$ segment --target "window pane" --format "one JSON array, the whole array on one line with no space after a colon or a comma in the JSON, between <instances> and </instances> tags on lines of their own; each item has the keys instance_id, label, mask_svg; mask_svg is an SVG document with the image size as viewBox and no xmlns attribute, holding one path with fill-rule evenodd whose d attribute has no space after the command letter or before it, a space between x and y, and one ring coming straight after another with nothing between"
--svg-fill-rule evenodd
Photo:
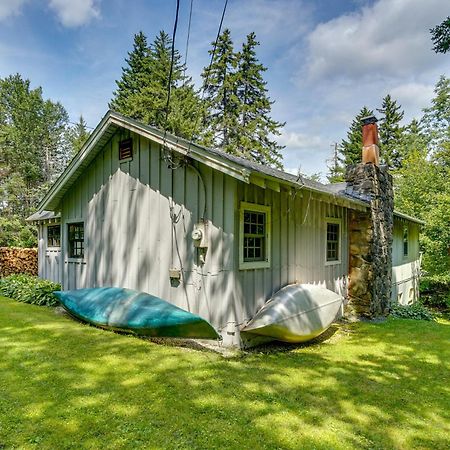
<instances>
[{"instance_id":1,"label":"window pane","mask_svg":"<svg viewBox=\"0 0 450 450\"><path fill-rule=\"evenodd\" d=\"M340 229L340 225L337 223L327 223L327 233L326 254L327 252L326 259L328 261L339 261L339 249Z\"/></svg>"},{"instance_id":2,"label":"window pane","mask_svg":"<svg viewBox=\"0 0 450 450\"><path fill-rule=\"evenodd\" d=\"M243 244L244 246L243 251L244 261L264 261L266 257L265 254L265 237L266 231L265 227L266 219L266 214L259 212L246 210L248 211L244 211L244 235Z\"/></svg>"}]
</instances>

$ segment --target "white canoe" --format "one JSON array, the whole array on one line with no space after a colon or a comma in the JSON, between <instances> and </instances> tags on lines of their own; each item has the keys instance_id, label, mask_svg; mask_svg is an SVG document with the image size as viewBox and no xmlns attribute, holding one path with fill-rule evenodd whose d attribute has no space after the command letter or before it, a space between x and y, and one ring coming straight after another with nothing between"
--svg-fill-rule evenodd
<instances>
[{"instance_id":1,"label":"white canoe","mask_svg":"<svg viewBox=\"0 0 450 450\"><path fill-rule=\"evenodd\" d=\"M336 317L343 301L343 296L319 286L308 284L294 284L285 287L279 291L269 300L263 306L242 331L254 334L271 337L277 340L294 343L303 342L310 340L324 332L332 323Z\"/></svg>"}]
</instances>

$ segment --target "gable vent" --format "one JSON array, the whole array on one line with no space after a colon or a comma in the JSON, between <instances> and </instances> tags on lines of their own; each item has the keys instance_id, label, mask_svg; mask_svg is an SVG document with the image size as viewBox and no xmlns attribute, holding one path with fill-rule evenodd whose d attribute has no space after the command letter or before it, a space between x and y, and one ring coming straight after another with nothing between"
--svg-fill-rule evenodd
<instances>
[{"instance_id":1,"label":"gable vent","mask_svg":"<svg viewBox=\"0 0 450 450\"><path fill-rule=\"evenodd\" d=\"M133 155L132 151L133 147L132 142L132 138L128 138L119 142L119 158L120 162L122 160L131 159Z\"/></svg>"}]
</instances>

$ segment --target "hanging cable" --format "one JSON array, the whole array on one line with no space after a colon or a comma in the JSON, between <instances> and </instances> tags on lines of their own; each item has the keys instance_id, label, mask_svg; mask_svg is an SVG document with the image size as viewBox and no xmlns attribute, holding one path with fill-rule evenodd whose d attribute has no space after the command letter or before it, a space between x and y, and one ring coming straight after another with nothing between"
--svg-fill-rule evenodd
<instances>
[{"instance_id":1,"label":"hanging cable","mask_svg":"<svg viewBox=\"0 0 450 450\"><path fill-rule=\"evenodd\" d=\"M176 12L174 25L172 37L171 58L170 68L168 80L168 89L167 100L165 110L164 139L163 137L164 146L165 144L166 137L167 131L167 126L169 113L169 109L171 93L171 89L173 73L173 69L175 56L175 42L178 23L179 12L180 0L177 0L176 7Z\"/></svg>"},{"instance_id":2,"label":"hanging cable","mask_svg":"<svg viewBox=\"0 0 450 450\"><path fill-rule=\"evenodd\" d=\"M209 87L209 76L211 67L215 56L218 40L220 36L224 18L226 12L228 1L229 0L225 0L224 6L216 38L214 43L213 50L208 68L206 74L206 78L203 89L202 96L202 101L206 91Z\"/></svg>"},{"instance_id":3,"label":"hanging cable","mask_svg":"<svg viewBox=\"0 0 450 450\"><path fill-rule=\"evenodd\" d=\"M193 4L193 0L191 0L190 3L190 11L189 16L188 27L186 43L185 56L184 65L183 78L185 78L186 69L187 69L188 54L190 37L191 24L192 18Z\"/></svg>"}]
</instances>

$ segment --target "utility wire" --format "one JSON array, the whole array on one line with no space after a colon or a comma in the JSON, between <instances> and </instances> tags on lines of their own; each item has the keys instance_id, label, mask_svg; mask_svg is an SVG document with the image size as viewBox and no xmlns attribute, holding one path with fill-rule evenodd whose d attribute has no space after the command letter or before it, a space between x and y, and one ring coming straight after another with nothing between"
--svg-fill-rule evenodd
<instances>
[{"instance_id":1,"label":"utility wire","mask_svg":"<svg viewBox=\"0 0 450 450\"><path fill-rule=\"evenodd\" d=\"M206 73L206 77L205 82L202 89L201 102L203 102L204 96L209 87L209 78L211 69L214 59L216 52L218 40L220 36L227 7L228 1L229 0L225 0L220 22L217 34L215 39L210 61ZM191 138L188 143L187 154L189 154L190 149L198 123L199 119L203 122L205 110L206 109L202 108L202 113L198 117L197 121L192 133Z\"/></svg>"},{"instance_id":2,"label":"utility wire","mask_svg":"<svg viewBox=\"0 0 450 450\"><path fill-rule=\"evenodd\" d=\"M187 63L188 59L188 54L190 35L191 25L193 6L193 0L191 0L190 3L190 9L188 25L187 37L186 44L185 55L184 68L184 72L186 72Z\"/></svg>"},{"instance_id":3,"label":"utility wire","mask_svg":"<svg viewBox=\"0 0 450 450\"><path fill-rule=\"evenodd\" d=\"M175 55L175 42L176 34L178 23L179 12L180 0L177 0L176 7L176 12L172 38L171 57L171 61L168 82L168 92L166 106L165 116L164 135L163 141L165 142L167 131L167 127L169 111L170 100L171 94L171 86L173 74L173 70Z\"/></svg>"},{"instance_id":4,"label":"utility wire","mask_svg":"<svg viewBox=\"0 0 450 450\"><path fill-rule=\"evenodd\" d=\"M213 50L208 68L206 74L206 78L203 89L202 97L202 101L205 93L209 87L209 80L210 70L215 56L218 40L221 33L223 22L227 7L228 1L229 0L225 0L224 6L216 38L214 43Z\"/></svg>"}]
</instances>

